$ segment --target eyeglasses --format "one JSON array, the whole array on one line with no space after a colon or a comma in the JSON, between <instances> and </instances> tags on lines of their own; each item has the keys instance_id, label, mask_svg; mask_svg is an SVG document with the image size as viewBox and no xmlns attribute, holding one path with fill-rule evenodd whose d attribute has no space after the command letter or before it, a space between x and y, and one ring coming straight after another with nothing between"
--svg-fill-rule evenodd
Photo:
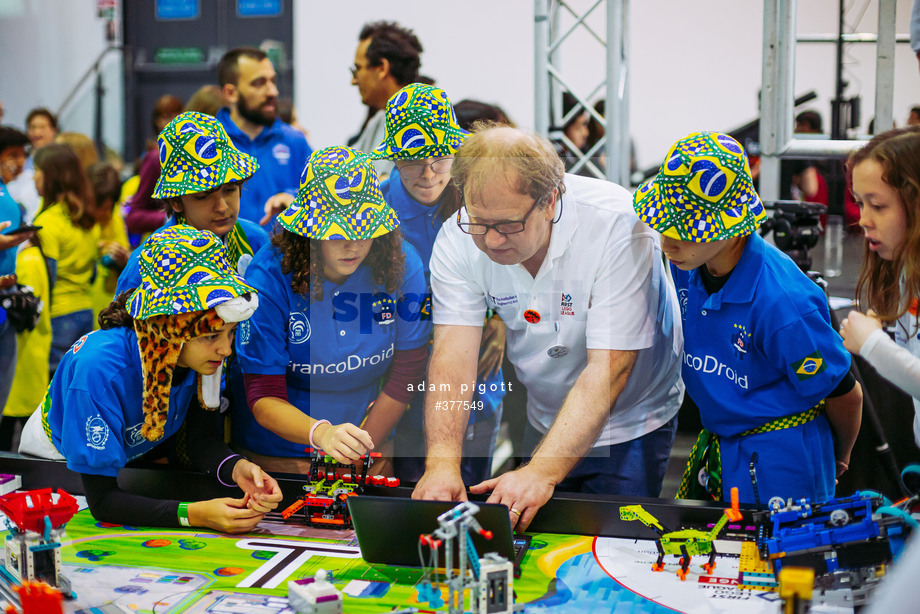
<instances>
[{"instance_id":1,"label":"eyeglasses","mask_svg":"<svg viewBox=\"0 0 920 614\"><path fill-rule=\"evenodd\" d=\"M353 66L348 67L348 70L353 78L356 78L358 72L359 72L373 65L369 63L362 66L357 64Z\"/></svg>"},{"instance_id":2,"label":"eyeglasses","mask_svg":"<svg viewBox=\"0 0 920 614\"><path fill-rule=\"evenodd\" d=\"M489 229L493 229L501 235L517 234L523 232L525 228L525 223L527 219L542 201L546 200L554 194L555 190L546 196L535 200L535 202L521 220L501 222L494 224L489 224L461 222L461 212L464 207L457 213L457 225L464 233L477 236L486 235Z\"/></svg>"},{"instance_id":3,"label":"eyeglasses","mask_svg":"<svg viewBox=\"0 0 920 614\"><path fill-rule=\"evenodd\" d=\"M427 168L431 168L432 172L436 174L444 174L450 172L454 158L452 157L444 157L435 160L431 163L419 162L406 162L397 164L399 174L407 179L416 179L422 176Z\"/></svg>"}]
</instances>

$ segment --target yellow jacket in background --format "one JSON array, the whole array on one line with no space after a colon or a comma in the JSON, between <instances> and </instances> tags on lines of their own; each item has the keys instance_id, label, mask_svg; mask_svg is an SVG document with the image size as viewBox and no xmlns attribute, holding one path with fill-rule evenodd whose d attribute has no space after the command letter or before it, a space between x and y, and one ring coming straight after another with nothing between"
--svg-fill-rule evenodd
<instances>
[{"instance_id":1,"label":"yellow jacket in background","mask_svg":"<svg viewBox=\"0 0 920 614\"><path fill-rule=\"evenodd\" d=\"M17 256L16 271L18 283L32 287L34 294L43 301L44 307L34 330L17 333L17 362L11 390L6 405L3 410L3 415L11 417L27 417L36 409L41 402L49 383L49 357L52 337L49 299L49 280L46 265L41 251L38 247L30 245L19 252Z\"/></svg>"}]
</instances>

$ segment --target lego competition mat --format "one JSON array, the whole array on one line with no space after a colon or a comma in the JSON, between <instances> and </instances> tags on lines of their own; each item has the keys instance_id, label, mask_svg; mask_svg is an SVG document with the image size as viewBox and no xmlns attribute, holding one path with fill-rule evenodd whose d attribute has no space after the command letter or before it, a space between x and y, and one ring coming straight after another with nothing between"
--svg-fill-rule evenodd
<instances>
[{"instance_id":1,"label":"lego competition mat","mask_svg":"<svg viewBox=\"0 0 920 614\"><path fill-rule=\"evenodd\" d=\"M363 561L353 531L333 531L280 522L263 522L256 533L234 536L199 530L165 530L98 523L84 508L67 525L62 544L63 573L70 579L76 598L64 602L64 612L95 613L143 613L288 614L287 581L313 577L320 568L329 572L336 588L343 592L345 613L385 612L413 607L421 612L434 611L427 603L418 603L415 586L423 576L422 569L372 565ZM738 588L740 542L716 540L720 555L713 573L703 571L708 556L694 557L685 581L677 577L677 557L667 556L662 573L650 570L658 555L654 541L535 533L521 564L521 576L513 581L517 604L526 604L524 611L553 613L628 612L656 613L661 612L780 612L780 602L774 592Z\"/></svg>"}]
</instances>

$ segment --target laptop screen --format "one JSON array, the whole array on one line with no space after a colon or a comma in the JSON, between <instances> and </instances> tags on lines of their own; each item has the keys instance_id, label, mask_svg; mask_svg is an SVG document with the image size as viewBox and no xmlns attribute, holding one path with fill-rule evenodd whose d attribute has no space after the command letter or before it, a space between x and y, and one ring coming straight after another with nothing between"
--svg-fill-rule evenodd
<instances>
[{"instance_id":1,"label":"laptop screen","mask_svg":"<svg viewBox=\"0 0 920 614\"><path fill-rule=\"evenodd\" d=\"M430 534L439 528L437 517L456 506L458 502L416 500L403 498L362 495L348 498L348 505L362 555L366 562L398 566L423 566L429 563L430 549L423 545L421 549L424 562L419 557L419 537L423 534ZM487 552L494 552L515 563L517 557L512 539L508 508L504 505L475 502L481 509L474 516L484 530L492 532L492 540L487 540L474 530L470 531L478 557ZM439 551L439 566L444 566L444 544ZM459 565L455 547L454 568Z\"/></svg>"}]
</instances>

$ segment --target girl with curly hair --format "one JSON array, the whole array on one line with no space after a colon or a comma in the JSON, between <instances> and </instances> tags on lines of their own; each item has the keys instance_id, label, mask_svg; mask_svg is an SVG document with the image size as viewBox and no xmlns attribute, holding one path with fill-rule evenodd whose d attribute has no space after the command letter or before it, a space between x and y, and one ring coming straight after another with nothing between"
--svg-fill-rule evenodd
<instances>
[{"instance_id":1,"label":"girl with curly hair","mask_svg":"<svg viewBox=\"0 0 920 614\"><path fill-rule=\"evenodd\" d=\"M403 413L426 366L430 321L421 311L428 301L422 263L415 250L401 239L396 214L383 199L376 174L366 155L345 147L334 147L313 153L304 170L297 198L278 218L279 226L270 246L257 253L247 271L247 280L261 292L263 308L239 332L237 350L245 379L248 407L235 403L233 409L233 442L268 469L304 473L309 469L305 445L354 460L373 448L380 452ZM377 464L374 473L387 473Z\"/></svg>"},{"instance_id":2,"label":"girl with curly hair","mask_svg":"<svg viewBox=\"0 0 920 614\"><path fill-rule=\"evenodd\" d=\"M846 349L860 355L884 377L913 397L915 412L913 425L915 440L920 445L920 311L917 304L920 297L920 127L915 126L891 130L878 135L850 156L848 166L852 176L852 191L860 210L859 224L866 238L864 263L857 285L858 305L867 312L851 311L841 323L841 333ZM891 340L882 328L882 324L895 326L895 340Z\"/></svg>"}]
</instances>

